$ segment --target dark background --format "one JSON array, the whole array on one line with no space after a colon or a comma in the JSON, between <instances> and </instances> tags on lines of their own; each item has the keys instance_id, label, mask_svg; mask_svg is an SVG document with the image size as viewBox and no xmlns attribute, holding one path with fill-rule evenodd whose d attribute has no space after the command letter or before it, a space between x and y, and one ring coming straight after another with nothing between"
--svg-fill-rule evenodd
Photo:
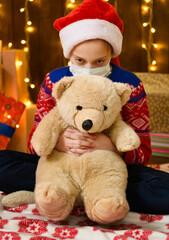
<instances>
[{"instance_id":1,"label":"dark background","mask_svg":"<svg viewBox=\"0 0 169 240\"><path fill-rule=\"evenodd\" d=\"M30 89L31 98L36 102L37 95L42 82L46 74L53 69L64 66L67 62L63 57L61 46L58 33L53 27L53 23L55 19L63 16L68 13L65 0L34 0L34 2L27 2L29 17L35 28L34 32L27 35L29 39L29 65L31 80L37 87L33 90ZM123 20L125 28L124 29L124 34L123 49L119 58L122 67L133 72L148 72L147 53L141 46L142 42L148 37L148 28L143 28L142 24L145 20L142 11L142 7L146 0L131 0L127 1L123 0L109 0L109 3L116 6L118 14ZM26 12L22 13L20 12L20 8L24 7L25 1L23 0L0 0L0 38L3 42L3 48L7 49L9 41L13 43L13 48L18 49L22 49L21 39L26 39L24 28L25 30L25 16ZM169 0L153 0L153 27L157 28L153 36L154 38L154 42L159 44L160 48L151 50L152 58L155 58L157 62L157 70L154 72L169 73L169 53L168 49L169 37L169 28L168 24L169 18ZM80 4L83 0L76 0L76 4Z\"/></svg>"}]
</instances>

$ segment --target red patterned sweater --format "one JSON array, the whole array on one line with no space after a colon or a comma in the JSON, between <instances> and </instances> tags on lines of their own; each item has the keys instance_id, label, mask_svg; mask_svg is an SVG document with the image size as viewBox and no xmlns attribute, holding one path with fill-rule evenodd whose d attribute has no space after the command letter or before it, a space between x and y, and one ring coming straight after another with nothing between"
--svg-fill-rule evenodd
<instances>
[{"instance_id":1,"label":"red patterned sweater","mask_svg":"<svg viewBox=\"0 0 169 240\"><path fill-rule=\"evenodd\" d=\"M130 99L127 103L123 108L122 114L123 120L133 128L139 136L141 141L141 146L135 150L125 153L124 161L128 164L140 164L145 165L149 162L151 155L151 146L149 130L149 111L148 107L147 98L142 84L140 80L133 74L129 72L118 67L117 65L113 64L113 69L112 74L108 77L112 80L116 82L120 82L127 83L131 86L132 92ZM41 88L38 96L37 107L35 115L35 118L32 130L29 136L28 145L29 152L34 154L35 152L31 144L31 137L39 123L46 114L56 105L56 101L51 95L53 84L58 81L65 76L72 76L71 72L69 71L69 67L65 67L63 68L57 69L47 74Z\"/></svg>"}]
</instances>

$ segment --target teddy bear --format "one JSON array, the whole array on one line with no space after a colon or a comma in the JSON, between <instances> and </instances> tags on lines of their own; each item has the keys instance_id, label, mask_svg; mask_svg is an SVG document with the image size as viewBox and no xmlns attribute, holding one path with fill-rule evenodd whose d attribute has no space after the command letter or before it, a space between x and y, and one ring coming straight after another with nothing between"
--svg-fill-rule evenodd
<instances>
[{"instance_id":1,"label":"teddy bear","mask_svg":"<svg viewBox=\"0 0 169 240\"><path fill-rule=\"evenodd\" d=\"M127 174L127 169L121 154L106 150L95 150L84 154L80 156L73 155L57 151L54 149L56 145L59 135L65 131L68 127L77 129L82 132L88 134L94 134L102 132L109 136L119 152L131 151L140 145L140 139L133 129L123 121L120 114L122 107L130 99L131 89L128 84L113 82L107 78L101 76L89 75L65 77L53 85L52 95L56 100L57 104L41 121L35 131L32 138L32 144L36 152L40 157L36 173L35 200L37 208L40 214L51 220L59 221L68 217L75 204L83 204L88 217L93 221L104 224L108 224L125 217L130 209L126 198ZM25 203L24 196L28 199L30 193L24 192L20 201Z\"/></svg>"}]
</instances>

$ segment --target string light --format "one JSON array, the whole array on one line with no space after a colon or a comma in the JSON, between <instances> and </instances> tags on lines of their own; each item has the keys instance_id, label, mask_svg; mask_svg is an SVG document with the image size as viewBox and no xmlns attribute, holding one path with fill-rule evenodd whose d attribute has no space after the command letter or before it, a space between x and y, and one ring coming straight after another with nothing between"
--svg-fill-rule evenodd
<instances>
[{"instance_id":1,"label":"string light","mask_svg":"<svg viewBox=\"0 0 169 240\"><path fill-rule=\"evenodd\" d=\"M142 7L144 16L143 17L147 19L148 18L148 21L142 23L143 27L147 29L146 31L148 31L148 36L147 41L146 43L142 43L142 48L146 50L147 54L148 67L148 71L155 71L157 70L157 66L155 66L157 63L156 59L152 60L152 47L156 49L158 48L158 44L154 43L153 42L153 35L156 31L156 29L152 26L153 18L153 0L142 0L143 4ZM148 13L148 16L147 15ZM146 28L147 27L149 28Z\"/></svg>"},{"instance_id":2,"label":"string light","mask_svg":"<svg viewBox=\"0 0 169 240\"><path fill-rule=\"evenodd\" d=\"M22 66L23 62L22 61L18 61L18 65L21 66Z\"/></svg>"},{"instance_id":3,"label":"string light","mask_svg":"<svg viewBox=\"0 0 169 240\"><path fill-rule=\"evenodd\" d=\"M17 123L16 128L19 128L19 124L18 125Z\"/></svg>"},{"instance_id":4,"label":"string light","mask_svg":"<svg viewBox=\"0 0 169 240\"><path fill-rule=\"evenodd\" d=\"M143 27L149 26L147 25L150 23L145 22L143 23Z\"/></svg>"},{"instance_id":5,"label":"string light","mask_svg":"<svg viewBox=\"0 0 169 240\"><path fill-rule=\"evenodd\" d=\"M154 33L156 32L155 28L151 28L151 32Z\"/></svg>"},{"instance_id":6,"label":"string light","mask_svg":"<svg viewBox=\"0 0 169 240\"><path fill-rule=\"evenodd\" d=\"M66 6L69 8L72 8L73 6L74 5L70 3Z\"/></svg>"},{"instance_id":7,"label":"string light","mask_svg":"<svg viewBox=\"0 0 169 240\"><path fill-rule=\"evenodd\" d=\"M21 40L21 44L26 44L26 40Z\"/></svg>"},{"instance_id":8,"label":"string light","mask_svg":"<svg viewBox=\"0 0 169 240\"><path fill-rule=\"evenodd\" d=\"M26 31L30 33L34 32L34 27L30 26L32 27L28 27L27 26Z\"/></svg>"},{"instance_id":9,"label":"string light","mask_svg":"<svg viewBox=\"0 0 169 240\"><path fill-rule=\"evenodd\" d=\"M142 44L142 48L146 49L146 45L144 44Z\"/></svg>"},{"instance_id":10,"label":"string light","mask_svg":"<svg viewBox=\"0 0 169 240\"><path fill-rule=\"evenodd\" d=\"M150 71L156 71L157 69L157 67L152 65L150 65L149 68Z\"/></svg>"},{"instance_id":11,"label":"string light","mask_svg":"<svg viewBox=\"0 0 169 240\"><path fill-rule=\"evenodd\" d=\"M11 48L13 44L11 43L13 42L9 42L8 44L8 48Z\"/></svg>"},{"instance_id":12,"label":"string light","mask_svg":"<svg viewBox=\"0 0 169 240\"><path fill-rule=\"evenodd\" d=\"M25 78L24 80L26 83L30 82L30 79L29 78Z\"/></svg>"},{"instance_id":13,"label":"string light","mask_svg":"<svg viewBox=\"0 0 169 240\"><path fill-rule=\"evenodd\" d=\"M33 22L29 21L28 20L27 25L31 26L29 25L32 25L32 23Z\"/></svg>"},{"instance_id":14,"label":"string light","mask_svg":"<svg viewBox=\"0 0 169 240\"><path fill-rule=\"evenodd\" d=\"M20 11L21 13L25 11L25 8L20 8Z\"/></svg>"},{"instance_id":15,"label":"string light","mask_svg":"<svg viewBox=\"0 0 169 240\"><path fill-rule=\"evenodd\" d=\"M24 50L27 54L29 50L29 48L28 47L24 47L23 51Z\"/></svg>"},{"instance_id":16,"label":"string light","mask_svg":"<svg viewBox=\"0 0 169 240\"><path fill-rule=\"evenodd\" d=\"M28 109L31 105L31 103L32 102L29 101L25 102L25 104L27 107Z\"/></svg>"},{"instance_id":17,"label":"string light","mask_svg":"<svg viewBox=\"0 0 169 240\"><path fill-rule=\"evenodd\" d=\"M30 86L33 90L35 88L35 84L30 84Z\"/></svg>"},{"instance_id":18,"label":"string light","mask_svg":"<svg viewBox=\"0 0 169 240\"><path fill-rule=\"evenodd\" d=\"M144 6L143 9L144 12L146 12L150 9L146 6Z\"/></svg>"},{"instance_id":19,"label":"string light","mask_svg":"<svg viewBox=\"0 0 169 240\"><path fill-rule=\"evenodd\" d=\"M29 13L28 2L34 2L34 0L25 0L25 27L26 43L26 48L25 46L24 50L27 54L27 57L28 63L30 58L29 51L30 48L29 43L30 37L30 33L33 33L35 31L35 27L33 25L32 21L30 19ZM30 88L33 89L36 87L35 84L31 83L30 76L30 71L28 67L28 70L27 77L24 79L25 83L29 83ZM26 104L27 107L30 107L31 103L29 100Z\"/></svg>"},{"instance_id":20,"label":"string light","mask_svg":"<svg viewBox=\"0 0 169 240\"><path fill-rule=\"evenodd\" d=\"M158 48L158 44L153 44L154 48Z\"/></svg>"}]
</instances>

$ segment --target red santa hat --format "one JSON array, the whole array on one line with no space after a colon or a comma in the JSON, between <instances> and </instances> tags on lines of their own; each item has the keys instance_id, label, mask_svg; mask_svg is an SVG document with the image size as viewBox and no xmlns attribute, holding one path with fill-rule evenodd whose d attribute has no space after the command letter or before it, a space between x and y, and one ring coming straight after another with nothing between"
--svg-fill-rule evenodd
<instances>
[{"instance_id":1,"label":"red santa hat","mask_svg":"<svg viewBox=\"0 0 169 240\"><path fill-rule=\"evenodd\" d=\"M123 38L122 34L123 30L123 23L117 14L115 8L104 0L84 0L83 3L76 8L66 16L56 20L55 19L54 26L59 32L61 42L63 49L64 56L69 59L71 50L78 44L86 40L97 39L102 39L108 42L112 46L113 50L113 58L119 55L121 51Z\"/></svg>"}]
</instances>

